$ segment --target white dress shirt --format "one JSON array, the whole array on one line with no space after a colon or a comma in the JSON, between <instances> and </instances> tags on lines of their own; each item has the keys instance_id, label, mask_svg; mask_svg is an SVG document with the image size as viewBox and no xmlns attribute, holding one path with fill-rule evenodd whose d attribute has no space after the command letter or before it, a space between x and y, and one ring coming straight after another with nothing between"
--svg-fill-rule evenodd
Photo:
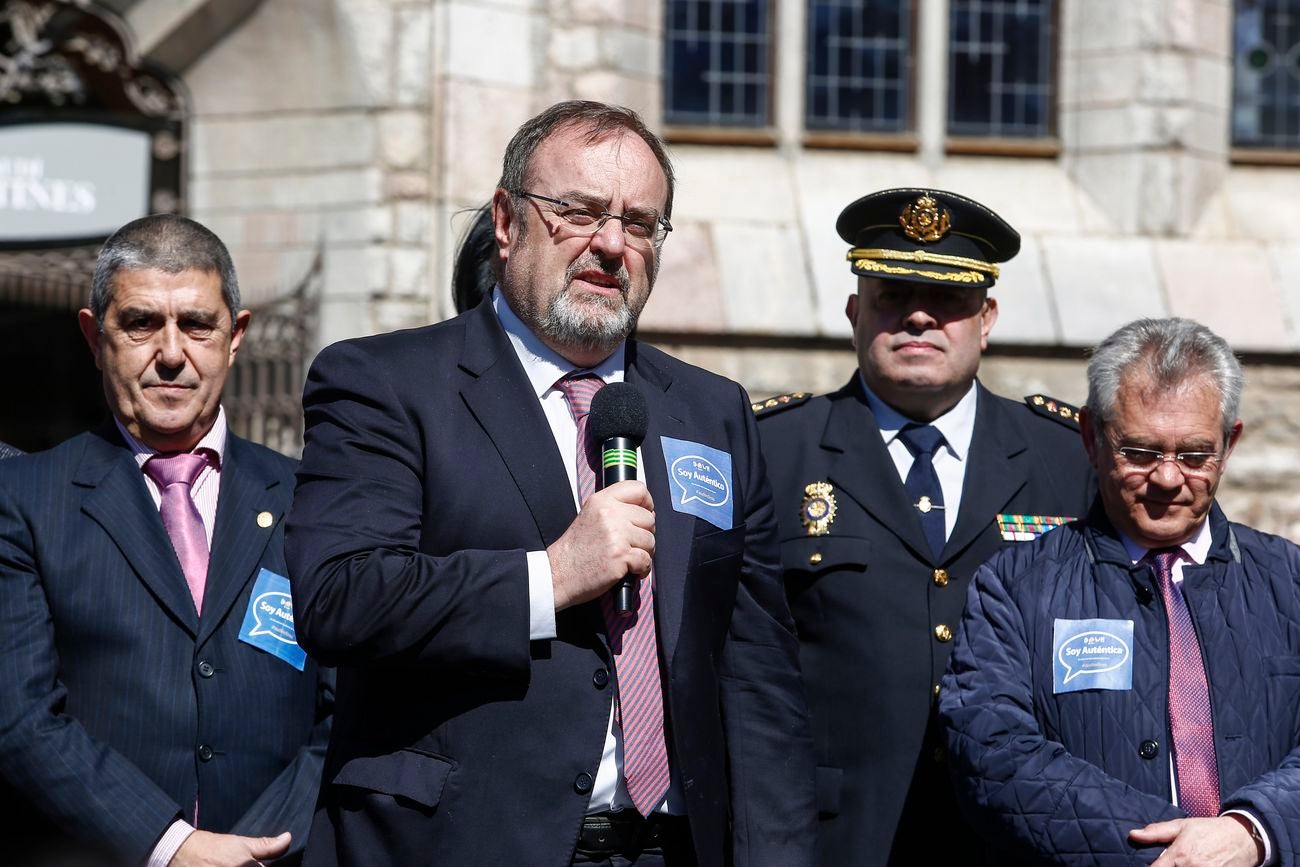
<instances>
[{"instance_id":1,"label":"white dress shirt","mask_svg":"<svg viewBox=\"0 0 1300 867\"><path fill-rule=\"evenodd\" d=\"M973 436L978 395L973 381L968 391L951 410L930 422L944 436L944 441L933 457L933 466L943 492L945 528L945 539L950 536L955 526L959 512L970 444ZM913 455L898 434L907 424L925 424L909 418L887 404L874 394L859 374L868 404L876 419L879 432L899 474L900 480L905 482L914 460Z\"/></svg>"},{"instance_id":2,"label":"white dress shirt","mask_svg":"<svg viewBox=\"0 0 1300 867\"><path fill-rule=\"evenodd\" d=\"M545 345L517 316L498 289L494 289L492 299L493 307L537 397L564 462L575 506L579 508L576 469L577 429L563 392L554 385L562 377L579 370L596 374L608 384L625 380L625 344L621 344L608 358L591 368L577 368ZM614 721L612 705L602 757L589 802L588 813L634 808L623 781L621 770L623 762L622 733ZM527 552L530 611L530 640L547 640L556 638L556 623L552 577L546 550ZM656 812L684 814L684 797L674 773L669 790ZM638 448L638 466L644 465Z\"/></svg>"}]
</instances>

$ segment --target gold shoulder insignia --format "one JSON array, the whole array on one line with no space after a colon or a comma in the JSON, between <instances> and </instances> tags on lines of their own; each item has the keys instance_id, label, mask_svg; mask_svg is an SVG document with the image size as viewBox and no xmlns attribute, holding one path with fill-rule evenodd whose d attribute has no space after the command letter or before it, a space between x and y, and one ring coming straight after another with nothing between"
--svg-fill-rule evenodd
<instances>
[{"instance_id":1,"label":"gold shoulder insignia","mask_svg":"<svg viewBox=\"0 0 1300 867\"><path fill-rule=\"evenodd\" d=\"M1079 408L1058 399L1039 394L1024 397L1025 404L1035 413L1052 419L1075 430L1079 430Z\"/></svg>"},{"instance_id":2,"label":"gold shoulder insignia","mask_svg":"<svg viewBox=\"0 0 1300 867\"><path fill-rule=\"evenodd\" d=\"M751 409L759 419L784 409L799 405L809 400L813 395L809 392L793 392L772 397L765 400L751 402Z\"/></svg>"}]
</instances>

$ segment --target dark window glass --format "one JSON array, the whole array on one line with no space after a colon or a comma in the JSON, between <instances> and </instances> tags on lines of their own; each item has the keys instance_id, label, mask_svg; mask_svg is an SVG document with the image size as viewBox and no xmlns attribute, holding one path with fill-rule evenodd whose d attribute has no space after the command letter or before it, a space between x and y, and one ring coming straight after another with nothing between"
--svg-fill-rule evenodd
<instances>
[{"instance_id":1,"label":"dark window glass","mask_svg":"<svg viewBox=\"0 0 1300 867\"><path fill-rule=\"evenodd\" d=\"M910 107L912 98L913 0L808 0L806 128L818 131L904 132L911 129Z\"/></svg>"},{"instance_id":2,"label":"dark window glass","mask_svg":"<svg viewBox=\"0 0 1300 867\"><path fill-rule=\"evenodd\" d=\"M1295 0L1238 0L1234 5L1234 87L1232 121L1233 144L1238 147L1273 148L1293 148L1300 145L1300 3Z\"/></svg>"},{"instance_id":3,"label":"dark window glass","mask_svg":"<svg viewBox=\"0 0 1300 867\"><path fill-rule=\"evenodd\" d=\"M1054 37L1054 4L1051 0L950 0L949 91L948 133L963 136L1032 138L1051 136L1055 88L1053 77Z\"/></svg>"},{"instance_id":4,"label":"dark window glass","mask_svg":"<svg viewBox=\"0 0 1300 867\"><path fill-rule=\"evenodd\" d=\"M740 127L762 127L770 125L770 5L769 0L667 0L665 47L665 119L668 124Z\"/></svg>"}]
</instances>

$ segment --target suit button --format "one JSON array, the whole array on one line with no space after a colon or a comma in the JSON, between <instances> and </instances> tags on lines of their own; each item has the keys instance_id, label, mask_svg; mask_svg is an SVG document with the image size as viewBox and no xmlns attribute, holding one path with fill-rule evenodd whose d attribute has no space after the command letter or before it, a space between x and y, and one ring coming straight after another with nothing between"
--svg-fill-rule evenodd
<instances>
[{"instance_id":1,"label":"suit button","mask_svg":"<svg viewBox=\"0 0 1300 867\"><path fill-rule=\"evenodd\" d=\"M946 570L941 568L933 570L933 576L932 576L934 584L939 587L945 587L949 582L949 576Z\"/></svg>"},{"instance_id":2,"label":"suit button","mask_svg":"<svg viewBox=\"0 0 1300 867\"><path fill-rule=\"evenodd\" d=\"M603 668L595 670L592 677L592 682L595 688L600 689L604 689L608 684L610 679L608 671Z\"/></svg>"},{"instance_id":3,"label":"suit button","mask_svg":"<svg viewBox=\"0 0 1300 867\"><path fill-rule=\"evenodd\" d=\"M1154 740L1149 739L1142 741L1138 749L1138 754L1144 759L1150 760L1155 758L1158 754L1159 750L1158 742Z\"/></svg>"},{"instance_id":4,"label":"suit button","mask_svg":"<svg viewBox=\"0 0 1300 867\"><path fill-rule=\"evenodd\" d=\"M215 668L208 660L203 660L198 663L197 669L200 676L204 678L211 678L215 673Z\"/></svg>"},{"instance_id":5,"label":"suit button","mask_svg":"<svg viewBox=\"0 0 1300 867\"><path fill-rule=\"evenodd\" d=\"M594 778L587 772L581 772L575 779L573 786L576 793L584 795L590 793L594 784Z\"/></svg>"},{"instance_id":6,"label":"suit button","mask_svg":"<svg viewBox=\"0 0 1300 867\"><path fill-rule=\"evenodd\" d=\"M940 696L941 690L941 685L937 683L933 685L933 693L936 698Z\"/></svg>"},{"instance_id":7,"label":"suit button","mask_svg":"<svg viewBox=\"0 0 1300 867\"><path fill-rule=\"evenodd\" d=\"M941 642L947 642L951 640L953 636L952 630L945 624L940 624L934 628L934 636Z\"/></svg>"},{"instance_id":8,"label":"suit button","mask_svg":"<svg viewBox=\"0 0 1300 867\"><path fill-rule=\"evenodd\" d=\"M214 750L208 745L204 744L199 746L197 752L199 759L204 762L210 761L214 755Z\"/></svg>"}]
</instances>

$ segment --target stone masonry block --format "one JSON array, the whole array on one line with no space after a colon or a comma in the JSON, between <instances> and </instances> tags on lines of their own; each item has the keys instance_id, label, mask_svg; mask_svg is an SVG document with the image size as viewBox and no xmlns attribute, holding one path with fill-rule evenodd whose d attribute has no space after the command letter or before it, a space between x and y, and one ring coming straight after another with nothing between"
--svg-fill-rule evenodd
<instances>
[{"instance_id":1,"label":"stone masonry block","mask_svg":"<svg viewBox=\"0 0 1300 867\"><path fill-rule=\"evenodd\" d=\"M791 335L816 333L815 308L797 228L789 224L719 221L713 225L713 234L721 269L725 317L721 330L727 332Z\"/></svg>"},{"instance_id":2,"label":"stone masonry block","mask_svg":"<svg viewBox=\"0 0 1300 867\"><path fill-rule=\"evenodd\" d=\"M427 163L430 147L425 113L414 110L397 110L380 113L378 120L378 135L381 156L387 168L408 169L420 167Z\"/></svg>"},{"instance_id":3,"label":"stone masonry block","mask_svg":"<svg viewBox=\"0 0 1300 867\"><path fill-rule=\"evenodd\" d=\"M579 71L592 68L599 63L601 50L601 34L599 28L588 26L569 28L554 28L551 33L548 55L550 63L557 69L569 71Z\"/></svg>"},{"instance_id":4,"label":"stone masonry block","mask_svg":"<svg viewBox=\"0 0 1300 867\"><path fill-rule=\"evenodd\" d=\"M1061 329L1038 241L1034 236L1022 236L1021 250L1015 258L1002 266L1002 274L989 294L998 300L998 318L990 337L992 344L1056 345L1062 342Z\"/></svg>"},{"instance_id":5,"label":"stone masonry block","mask_svg":"<svg viewBox=\"0 0 1300 867\"><path fill-rule=\"evenodd\" d=\"M460 81L446 85L441 122L441 150L435 154L443 192L453 200L483 203L490 197L501 171L501 155L519 125L535 113L535 107L528 90Z\"/></svg>"},{"instance_id":6,"label":"stone masonry block","mask_svg":"<svg viewBox=\"0 0 1300 867\"><path fill-rule=\"evenodd\" d=\"M532 14L461 0L455 0L447 5L447 25L442 37L447 40L444 73L451 77L468 79L484 83L520 87L533 85L533 75L536 64L534 32L535 18Z\"/></svg>"},{"instance_id":7,"label":"stone masonry block","mask_svg":"<svg viewBox=\"0 0 1300 867\"><path fill-rule=\"evenodd\" d=\"M397 12L396 102L401 105L427 105L430 99L430 84L433 74L432 56L433 30L433 13L429 7L400 8Z\"/></svg>"},{"instance_id":8,"label":"stone masonry block","mask_svg":"<svg viewBox=\"0 0 1300 867\"><path fill-rule=\"evenodd\" d=\"M1121 325L1138 317L1167 315L1151 242L1145 239L1089 238L1043 238L1042 251L1050 288L1059 318L1062 344L1077 346L1092 346Z\"/></svg>"},{"instance_id":9,"label":"stone masonry block","mask_svg":"<svg viewBox=\"0 0 1300 867\"><path fill-rule=\"evenodd\" d=\"M641 315L639 327L653 331L719 333L725 331L725 313L719 269L710 226L704 223L684 221L674 223L674 229L661 251L661 267L654 290Z\"/></svg>"},{"instance_id":10,"label":"stone masonry block","mask_svg":"<svg viewBox=\"0 0 1300 867\"><path fill-rule=\"evenodd\" d=\"M659 74L661 68L660 53L662 49L662 41L660 37L643 32L622 28L609 28L601 31L601 53L603 62L624 73L647 77Z\"/></svg>"},{"instance_id":11,"label":"stone masonry block","mask_svg":"<svg viewBox=\"0 0 1300 867\"><path fill-rule=\"evenodd\" d=\"M1255 242L1192 242L1180 240L1155 241L1156 258L1172 314L1203 321L1238 351L1294 348L1296 339L1285 318L1279 315L1260 315L1264 311L1281 311L1285 309L1283 295L1275 280L1265 249ZM1224 291L1230 288L1249 295L1249 302L1224 303Z\"/></svg>"},{"instance_id":12,"label":"stone masonry block","mask_svg":"<svg viewBox=\"0 0 1300 867\"><path fill-rule=\"evenodd\" d=\"M365 114L348 112L341 114L315 114L245 118L199 118L193 126L191 171L195 177L215 171L226 173L241 171L299 171L319 168L326 169L367 164L375 158L376 139L372 123Z\"/></svg>"}]
</instances>

